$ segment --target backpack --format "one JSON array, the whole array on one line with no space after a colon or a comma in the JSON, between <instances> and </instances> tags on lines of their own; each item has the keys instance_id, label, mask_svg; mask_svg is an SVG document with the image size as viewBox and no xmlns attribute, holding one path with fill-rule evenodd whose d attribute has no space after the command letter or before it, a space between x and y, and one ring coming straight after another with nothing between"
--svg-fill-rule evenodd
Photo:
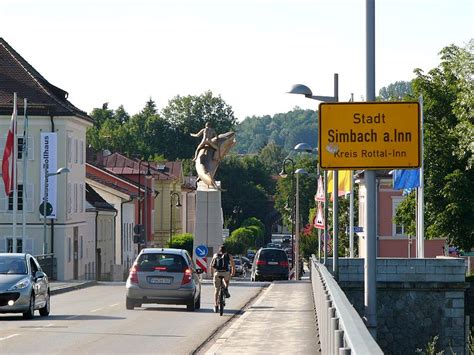
<instances>
[{"instance_id":1,"label":"backpack","mask_svg":"<svg viewBox=\"0 0 474 355\"><path fill-rule=\"evenodd\" d=\"M226 254L216 254L216 256L214 259L213 265L212 266L218 271L228 271L229 267L229 256Z\"/></svg>"}]
</instances>

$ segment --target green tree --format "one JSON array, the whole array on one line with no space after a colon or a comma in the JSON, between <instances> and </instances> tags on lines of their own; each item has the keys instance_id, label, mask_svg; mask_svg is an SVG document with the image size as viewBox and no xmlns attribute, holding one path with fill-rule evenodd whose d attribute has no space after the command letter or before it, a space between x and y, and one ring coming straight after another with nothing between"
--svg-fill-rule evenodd
<instances>
[{"instance_id":1,"label":"green tree","mask_svg":"<svg viewBox=\"0 0 474 355\"><path fill-rule=\"evenodd\" d=\"M210 90L199 96L177 96L168 102L168 104L162 111L162 117L167 121L171 128L171 135L173 143L173 148L167 155L169 159L174 159L179 158L184 159L193 157L195 148L199 142L196 138L190 136L190 133L196 133L204 127L206 122L210 122L218 134L224 133L233 130L236 123L236 119L231 106L227 105L220 96L214 96Z\"/></svg>"},{"instance_id":2,"label":"green tree","mask_svg":"<svg viewBox=\"0 0 474 355\"><path fill-rule=\"evenodd\" d=\"M268 143L260 152L258 156L261 162L269 173L276 175L281 171L281 164L285 157L285 153L283 151L282 147L279 146L272 142Z\"/></svg>"},{"instance_id":3,"label":"green tree","mask_svg":"<svg viewBox=\"0 0 474 355\"><path fill-rule=\"evenodd\" d=\"M184 249L188 251L192 257L193 253L193 235L189 233L184 233L182 234L177 234L173 236L173 238L172 242L168 241L166 245L170 248Z\"/></svg>"},{"instance_id":4,"label":"green tree","mask_svg":"<svg viewBox=\"0 0 474 355\"><path fill-rule=\"evenodd\" d=\"M425 197L425 222L427 238L447 237L450 244L469 250L474 244L474 182L473 157L474 117L473 113L474 101L474 41L471 41L464 49L451 44L440 52L441 62L439 66L431 70L426 74L420 69L415 70L416 77L413 82L413 89L415 98L422 94L424 103L424 175ZM397 221L411 221L412 217L408 215L406 205L412 202L408 199L402 202L397 214Z\"/></svg>"},{"instance_id":5,"label":"green tree","mask_svg":"<svg viewBox=\"0 0 474 355\"><path fill-rule=\"evenodd\" d=\"M413 92L412 87L412 83L405 81L398 81L391 84L386 87L382 87L379 91L379 96L377 97L377 101L399 101L404 100L407 96L411 96Z\"/></svg>"},{"instance_id":6,"label":"green tree","mask_svg":"<svg viewBox=\"0 0 474 355\"><path fill-rule=\"evenodd\" d=\"M231 254L232 255L241 255L245 254L246 250L246 249L245 245L241 242L234 238L233 238L228 237L224 242L224 246L226 247L227 252Z\"/></svg>"},{"instance_id":7,"label":"green tree","mask_svg":"<svg viewBox=\"0 0 474 355\"><path fill-rule=\"evenodd\" d=\"M245 248L246 249L255 247L255 240L252 229L242 227L233 231L230 236L227 240L231 240L239 242L243 244Z\"/></svg>"}]
</instances>

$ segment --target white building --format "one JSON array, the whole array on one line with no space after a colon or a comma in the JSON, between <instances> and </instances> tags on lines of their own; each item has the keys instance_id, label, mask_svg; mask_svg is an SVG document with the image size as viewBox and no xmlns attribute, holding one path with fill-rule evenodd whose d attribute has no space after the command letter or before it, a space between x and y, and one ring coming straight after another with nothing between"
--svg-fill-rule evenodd
<instances>
[{"instance_id":1,"label":"white building","mask_svg":"<svg viewBox=\"0 0 474 355\"><path fill-rule=\"evenodd\" d=\"M88 237L89 229L86 218L85 193L85 153L86 129L92 125L92 119L67 100L68 93L50 83L40 74L7 43L0 37L0 128L0 158L2 160L6 134L8 131L13 110L13 93L16 92L18 97L18 144L23 141L24 120L23 115L24 99L28 99L28 148L27 175L23 173L23 155L20 148L18 163L18 212L16 212L16 231L13 227L13 194L6 196L2 185L0 189L0 252L26 251L36 255L42 255L46 238L46 254L53 254L56 261L57 268L56 279L61 280L85 278L86 267L80 267L80 259L84 252L84 238ZM48 201L52 206L52 214L47 218L46 229L39 208L43 200L44 183L43 181L45 160L48 164L48 174L61 167L67 167L71 172L48 178ZM22 229L24 211L26 228Z\"/></svg>"}]
</instances>

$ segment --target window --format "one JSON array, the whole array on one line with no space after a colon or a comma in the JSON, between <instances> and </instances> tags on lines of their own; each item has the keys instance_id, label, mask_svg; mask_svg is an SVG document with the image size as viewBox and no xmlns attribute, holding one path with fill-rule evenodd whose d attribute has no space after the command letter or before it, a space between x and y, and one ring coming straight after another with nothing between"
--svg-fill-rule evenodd
<instances>
[{"instance_id":1,"label":"window","mask_svg":"<svg viewBox=\"0 0 474 355\"><path fill-rule=\"evenodd\" d=\"M78 184L76 183L74 183L74 212L77 213L78 209Z\"/></svg>"},{"instance_id":2,"label":"window","mask_svg":"<svg viewBox=\"0 0 474 355\"><path fill-rule=\"evenodd\" d=\"M71 238L68 238L68 262L71 262L71 256L72 252L71 245Z\"/></svg>"},{"instance_id":3,"label":"window","mask_svg":"<svg viewBox=\"0 0 474 355\"><path fill-rule=\"evenodd\" d=\"M84 164L84 141L82 140L80 140L79 152L80 158L80 163L81 165Z\"/></svg>"},{"instance_id":4,"label":"window","mask_svg":"<svg viewBox=\"0 0 474 355\"><path fill-rule=\"evenodd\" d=\"M71 136L68 136L67 139L67 160L70 164L72 161L72 140Z\"/></svg>"},{"instance_id":5,"label":"window","mask_svg":"<svg viewBox=\"0 0 474 355\"><path fill-rule=\"evenodd\" d=\"M22 137L17 137L17 155L18 159L22 159L23 155L24 142L24 138Z\"/></svg>"},{"instance_id":6,"label":"window","mask_svg":"<svg viewBox=\"0 0 474 355\"><path fill-rule=\"evenodd\" d=\"M6 247L7 247L6 250L7 253L23 253L23 239L21 238L16 238L16 247L14 244L14 239L10 237L5 239L7 244Z\"/></svg>"},{"instance_id":7,"label":"window","mask_svg":"<svg viewBox=\"0 0 474 355\"><path fill-rule=\"evenodd\" d=\"M403 224L397 224L395 221L396 212L399 204L403 201L404 197L400 196L393 196L392 199L392 232L393 236L405 236L405 230Z\"/></svg>"},{"instance_id":8,"label":"window","mask_svg":"<svg viewBox=\"0 0 474 355\"><path fill-rule=\"evenodd\" d=\"M83 236L80 236L80 257L82 260L83 256Z\"/></svg>"},{"instance_id":9,"label":"window","mask_svg":"<svg viewBox=\"0 0 474 355\"><path fill-rule=\"evenodd\" d=\"M78 140L76 139L74 139L74 161L77 165L78 161Z\"/></svg>"},{"instance_id":10,"label":"window","mask_svg":"<svg viewBox=\"0 0 474 355\"><path fill-rule=\"evenodd\" d=\"M16 241L16 252L19 253L23 253L23 239L21 238L17 238Z\"/></svg>"},{"instance_id":11,"label":"window","mask_svg":"<svg viewBox=\"0 0 474 355\"><path fill-rule=\"evenodd\" d=\"M24 203L23 202L23 186L22 184L18 184L17 186L18 206L17 210L22 212ZM9 196L8 199L8 209L9 211L13 211L13 191L12 191Z\"/></svg>"}]
</instances>

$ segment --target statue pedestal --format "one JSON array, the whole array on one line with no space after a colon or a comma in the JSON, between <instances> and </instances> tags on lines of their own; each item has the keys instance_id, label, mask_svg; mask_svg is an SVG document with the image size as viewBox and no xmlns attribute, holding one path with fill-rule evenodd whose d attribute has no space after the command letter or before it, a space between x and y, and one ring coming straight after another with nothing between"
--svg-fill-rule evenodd
<instances>
[{"instance_id":1,"label":"statue pedestal","mask_svg":"<svg viewBox=\"0 0 474 355\"><path fill-rule=\"evenodd\" d=\"M196 195L196 210L194 234L193 253L193 258L198 267L202 267L204 262L207 270L207 277L210 277L210 264L213 254L217 252L219 248L223 243L223 216L221 202L221 191L208 186L200 181L197 188ZM197 255L196 248L202 245L206 246L209 250L207 257ZM220 182L218 181L216 183L220 188Z\"/></svg>"}]
</instances>

